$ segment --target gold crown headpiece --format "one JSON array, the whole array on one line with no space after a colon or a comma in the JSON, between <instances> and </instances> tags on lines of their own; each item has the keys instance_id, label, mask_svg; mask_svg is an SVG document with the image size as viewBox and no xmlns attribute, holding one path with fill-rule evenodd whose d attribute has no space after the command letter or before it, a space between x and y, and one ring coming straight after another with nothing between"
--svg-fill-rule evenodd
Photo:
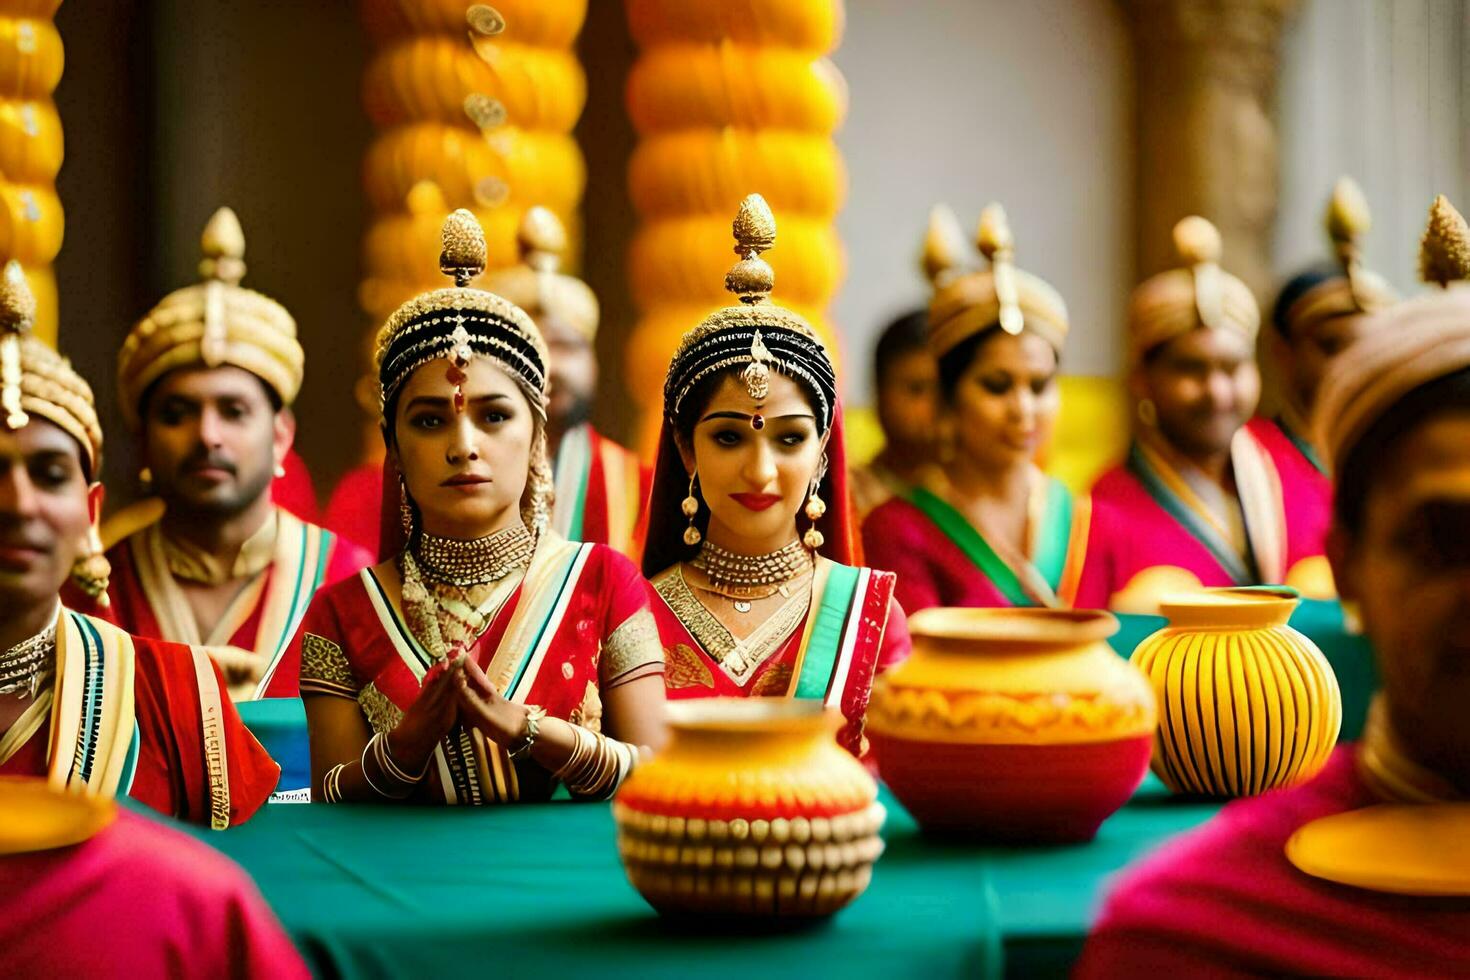
<instances>
[{"instance_id":1,"label":"gold crown headpiece","mask_svg":"<svg viewBox=\"0 0 1470 980\"><path fill-rule=\"evenodd\" d=\"M989 269L963 271L963 236L951 209L939 204L931 212L923 263L935 291L929 307L930 346L940 358L969 338L994 326L1013 336L1029 328L1060 352L1070 328L1065 301L1047 281L1016 267L1014 239L1003 207L994 201L983 209L974 244L987 261Z\"/></svg>"},{"instance_id":2,"label":"gold crown headpiece","mask_svg":"<svg viewBox=\"0 0 1470 980\"><path fill-rule=\"evenodd\" d=\"M1427 225L1421 241L1420 260L1420 273L1422 281L1448 288L1451 283L1470 279L1470 228L1461 214L1443 194L1437 195L1431 206Z\"/></svg>"},{"instance_id":3,"label":"gold crown headpiece","mask_svg":"<svg viewBox=\"0 0 1470 980\"><path fill-rule=\"evenodd\" d=\"M385 408L404 382L419 367L432 360L448 356L461 370L475 356L486 356L503 366L525 391L534 411L545 414L547 349L531 317L512 302L492 292L468 286L485 268L487 251L483 231L472 211L457 209L446 218L441 229L440 269L455 285L420 294L399 307L380 328L375 345L381 408Z\"/></svg>"},{"instance_id":4,"label":"gold crown headpiece","mask_svg":"<svg viewBox=\"0 0 1470 980\"><path fill-rule=\"evenodd\" d=\"M92 391L86 381L74 370L69 361L31 334L36 314L36 301L19 263L13 259L6 264L0 280L0 425L15 432L29 424L32 415L51 421L79 442L89 474L95 479L100 471L102 434Z\"/></svg>"},{"instance_id":5,"label":"gold crown headpiece","mask_svg":"<svg viewBox=\"0 0 1470 980\"><path fill-rule=\"evenodd\" d=\"M774 285L774 270L761 256L776 242L775 218L761 194L751 194L744 199L732 224L737 260L725 275L725 288L739 299L739 304L716 311L684 335L671 363L665 390L665 416L672 422L677 418L684 399L700 381L729 366L744 365L740 376L750 397L758 402L769 396L769 371L775 369L807 387L820 402L819 428L825 431L834 417L837 394L834 368L823 344L806 320L793 311L769 302Z\"/></svg>"},{"instance_id":6,"label":"gold crown headpiece","mask_svg":"<svg viewBox=\"0 0 1470 980\"><path fill-rule=\"evenodd\" d=\"M591 342L595 340L600 318L599 304L593 291L580 279L559 271L567 246L566 232L561 221L553 211L541 206L534 206L526 210L519 227L517 239L521 263L510 268L487 271L480 281L483 287L517 305L534 318L549 315L563 322Z\"/></svg>"},{"instance_id":7,"label":"gold crown headpiece","mask_svg":"<svg viewBox=\"0 0 1470 980\"><path fill-rule=\"evenodd\" d=\"M1130 354L1136 363L1157 346L1199 328L1232 330L1253 341L1260 324L1259 308L1249 288L1239 279L1224 270L1219 264L1222 250L1220 233L1210 221L1195 215L1180 220L1173 229L1174 245L1182 266L1152 276L1137 287L1129 301Z\"/></svg>"},{"instance_id":8,"label":"gold crown headpiece","mask_svg":"<svg viewBox=\"0 0 1470 980\"><path fill-rule=\"evenodd\" d=\"M1289 335L1312 327L1330 318L1374 311L1397 301L1397 294L1385 280L1365 267L1362 260L1361 241L1371 227L1371 216L1366 199L1358 185L1350 177L1342 176L1336 182L1325 213L1325 225L1341 275L1326 275L1313 271L1304 274L1287 287L1283 294L1287 294L1297 282L1311 283L1284 308L1275 311L1278 327Z\"/></svg>"},{"instance_id":9,"label":"gold crown headpiece","mask_svg":"<svg viewBox=\"0 0 1470 980\"><path fill-rule=\"evenodd\" d=\"M166 296L136 325L125 340L118 357L118 387L124 418L132 428L138 427L142 398L156 381L169 372L181 367L233 365L255 374L275 391L284 405L291 405L299 391L304 373L304 353L298 341L296 323L287 310L274 299L239 285L245 273L245 239L238 218L229 207L220 207L209 220L201 235L200 283L178 289Z\"/></svg>"}]
</instances>

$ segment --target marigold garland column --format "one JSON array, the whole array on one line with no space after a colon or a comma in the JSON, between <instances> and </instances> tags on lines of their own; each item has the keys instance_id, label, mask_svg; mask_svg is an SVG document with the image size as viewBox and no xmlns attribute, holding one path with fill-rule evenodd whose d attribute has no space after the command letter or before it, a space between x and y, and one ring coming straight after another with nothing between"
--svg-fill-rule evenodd
<instances>
[{"instance_id":1,"label":"marigold garland column","mask_svg":"<svg viewBox=\"0 0 1470 980\"><path fill-rule=\"evenodd\" d=\"M846 113L847 91L841 75L826 56L837 46L843 22L842 0L626 0L629 24L641 54L628 79L627 104L640 140L629 168L630 195L641 222L631 245L629 272L634 301L641 313L626 349L627 385L637 401L645 446L656 436L662 383L679 336L728 300L720 286L730 259L730 216L748 193L761 193L773 209L781 233L767 257L775 269L779 300L807 318L835 351L835 331L823 315L842 278L845 261L833 221L846 193L846 175L833 135Z\"/></svg>"},{"instance_id":2,"label":"marigold garland column","mask_svg":"<svg viewBox=\"0 0 1470 980\"><path fill-rule=\"evenodd\" d=\"M58 319L57 289L51 264L61 249L63 234L63 212L54 184L63 159L63 130L52 95L62 75L64 61L62 40L52 20L62 0L0 0L0 264L14 258L22 264L37 302L36 335L55 345Z\"/></svg>"},{"instance_id":3,"label":"marigold garland column","mask_svg":"<svg viewBox=\"0 0 1470 980\"><path fill-rule=\"evenodd\" d=\"M436 260L441 223L451 209L472 209L486 233L490 269L516 263L516 230L524 210L538 203L558 213L574 242L580 240L580 204L585 184L585 164L572 132L585 103L586 81L573 47L586 15L587 0L496 0L493 6L461 0L361 0L361 18L376 47L364 74L363 101L378 132L365 156L363 178L371 214L364 244L364 275L358 295L372 331L405 299L443 282ZM365 439L364 456L382 452L375 433Z\"/></svg>"}]
</instances>

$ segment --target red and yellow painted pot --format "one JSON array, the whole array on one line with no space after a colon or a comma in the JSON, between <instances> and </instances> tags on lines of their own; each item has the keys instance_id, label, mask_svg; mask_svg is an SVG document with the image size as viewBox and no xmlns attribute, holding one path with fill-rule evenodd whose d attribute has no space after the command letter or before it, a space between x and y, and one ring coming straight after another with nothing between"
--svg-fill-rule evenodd
<instances>
[{"instance_id":1,"label":"red and yellow painted pot","mask_svg":"<svg viewBox=\"0 0 1470 980\"><path fill-rule=\"evenodd\" d=\"M1146 679L1105 643L1119 626L1111 613L1081 610L937 608L916 613L908 622L914 645L911 657L874 684L866 729L883 778L925 831L1007 842L1063 842L1091 840L1103 820L1124 804L1146 775L1156 717L1154 695Z\"/></svg>"},{"instance_id":2,"label":"red and yellow painted pot","mask_svg":"<svg viewBox=\"0 0 1470 980\"><path fill-rule=\"evenodd\" d=\"M1321 770L1336 743L1342 721L1341 692L1330 664L1312 641L1286 623L1299 602L1295 590L1276 588L1216 588L1164 599L1159 606L1171 625L1142 641L1130 659L1150 679L1159 703L1159 727L1153 755L1153 771L1177 793L1227 797L1250 795L1304 781Z\"/></svg>"},{"instance_id":3,"label":"red and yellow painted pot","mask_svg":"<svg viewBox=\"0 0 1470 980\"><path fill-rule=\"evenodd\" d=\"M764 699L704 699L668 704L671 743L650 762L638 767L619 790L613 808L621 856L631 883L653 907L663 914L799 920L830 916L864 891L883 846L879 833L885 814L873 778L834 738L842 718L817 702Z\"/></svg>"}]
</instances>

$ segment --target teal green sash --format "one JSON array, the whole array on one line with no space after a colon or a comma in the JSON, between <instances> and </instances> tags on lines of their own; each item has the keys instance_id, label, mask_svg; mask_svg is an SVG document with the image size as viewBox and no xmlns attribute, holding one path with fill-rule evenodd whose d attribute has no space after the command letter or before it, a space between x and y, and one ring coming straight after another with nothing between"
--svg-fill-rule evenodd
<instances>
[{"instance_id":1,"label":"teal green sash","mask_svg":"<svg viewBox=\"0 0 1470 980\"><path fill-rule=\"evenodd\" d=\"M1311 444L1298 434L1294 428L1288 424L1284 417L1279 416L1274 420L1277 426L1287 438L1318 471L1325 475L1330 475L1315 448Z\"/></svg>"},{"instance_id":2,"label":"teal green sash","mask_svg":"<svg viewBox=\"0 0 1470 980\"><path fill-rule=\"evenodd\" d=\"M1257 578L1228 543L1222 540L1216 531L1174 494L1152 467L1134 442L1129 451L1127 467L1140 481L1150 496L1193 537L1208 551L1236 585L1251 585Z\"/></svg>"},{"instance_id":3,"label":"teal green sash","mask_svg":"<svg viewBox=\"0 0 1470 980\"><path fill-rule=\"evenodd\" d=\"M826 697L841 650L845 628L853 612L854 605L862 600L857 591L862 569L832 564L808 638L794 694L795 698L822 700Z\"/></svg>"},{"instance_id":4,"label":"teal green sash","mask_svg":"<svg viewBox=\"0 0 1470 980\"><path fill-rule=\"evenodd\" d=\"M1035 606L1035 601L1022 586L1014 571L995 551L964 515L932 492L922 487L913 487L907 498L957 546L985 577L990 580L1012 605L1019 607ZM1065 564L1067 536L1060 537L1061 552L1055 580L1046 571L1048 582L1060 582L1060 567Z\"/></svg>"}]
</instances>

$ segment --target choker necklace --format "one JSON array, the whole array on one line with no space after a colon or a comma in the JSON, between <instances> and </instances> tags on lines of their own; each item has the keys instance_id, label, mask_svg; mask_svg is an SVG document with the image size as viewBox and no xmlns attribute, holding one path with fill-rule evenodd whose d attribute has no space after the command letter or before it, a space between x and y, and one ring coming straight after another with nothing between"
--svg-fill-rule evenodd
<instances>
[{"instance_id":1,"label":"choker necklace","mask_svg":"<svg viewBox=\"0 0 1470 980\"><path fill-rule=\"evenodd\" d=\"M472 540L445 538L421 532L413 549L413 558L426 575L441 582L460 587L488 584L504 578L513 571L528 566L535 549L535 540L523 523L518 522L512 526Z\"/></svg>"},{"instance_id":2,"label":"choker necklace","mask_svg":"<svg viewBox=\"0 0 1470 980\"><path fill-rule=\"evenodd\" d=\"M709 582L709 590L732 600L738 613L750 612L752 600L763 599L785 590L783 586L812 569L812 555L799 539L774 552L765 555L747 556L728 551L706 540L689 565L702 573Z\"/></svg>"},{"instance_id":3,"label":"choker necklace","mask_svg":"<svg viewBox=\"0 0 1470 980\"><path fill-rule=\"evenodd\" d=\"M0 655L0 696L23 692L22 697L34 698L42 680L52 664L56 647L56 626L54 618L51 623L39 633L11 647Z\"/></svg>"}]
</instances>

